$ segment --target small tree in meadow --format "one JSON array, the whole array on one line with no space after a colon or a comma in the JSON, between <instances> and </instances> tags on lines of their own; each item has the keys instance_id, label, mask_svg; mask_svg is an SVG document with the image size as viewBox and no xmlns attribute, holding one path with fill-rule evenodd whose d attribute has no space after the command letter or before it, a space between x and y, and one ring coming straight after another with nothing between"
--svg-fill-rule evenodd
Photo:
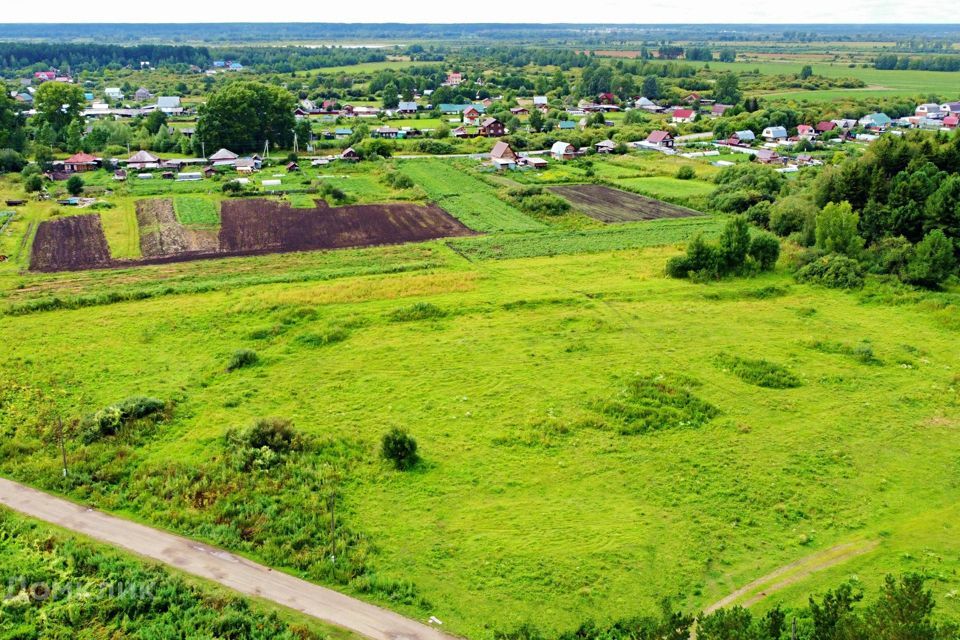
<instances>
[{"instance_id":1,"label":"small tree in meadow","mask_svg":"<svg viewBox=\"0 0 960 640\"><path fill-rule=\"evenodd\" d=\"M419 460L416 440L404 430L395 428L383 436L381 452L383 457L392 463L399 470L406 470L412 468Z\"/></svg>"},{"instance_id":2,"label":"small tree in meadow","mask_svg":"<svg viewBox=\"0 0 960 640\"><path fill-rule=\"evenodd\" d=\"M77 175L73 175L66 181L66 188L69 193L74 196L79 196L83 191L85 185L81 176Z\"/></svg>"}]
</instances>

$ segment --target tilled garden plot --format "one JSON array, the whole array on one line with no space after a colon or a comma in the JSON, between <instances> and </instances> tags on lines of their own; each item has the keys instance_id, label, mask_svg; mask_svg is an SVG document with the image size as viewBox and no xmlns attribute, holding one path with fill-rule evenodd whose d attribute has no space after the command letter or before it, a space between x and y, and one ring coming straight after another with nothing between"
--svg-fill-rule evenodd
<instances>
[{"instance_id":1,"label":"tilled garden plot","mask_svg":"<svg viewBox=\"0 0 960 640\"><path fill-rule=\"evenodd\" d=\"M242 253L277 252L352 247L420 241L438 238L474 235L472 231L436 205L420 205L404 203L373 205L356 205L331 208L319 200L315 209L291 208L289 204L265 200L232 200L221 203L220 250L226 253Z\"/></svg>"},{"instance_id":2,"label":"tilled garden plot","mask_svg":"<svg viewBox=\"0 0 960 640\"><path fill-rule=\"evenodd\" d=\"M63 217L45 221L38 226L32 247L30 266L31 270L46 272L100 268L113 265L99 214Z\"/></svg>"},{"instance_id":3,"label":"tilled garden plot","mask_svg":"<svg viewBox=\"0 0 960 640\"><path fill-rule=\"evenodd\" d=\"M592 218L608 223L649 220L665 218L678 218L702 215L700 212L673 204L601 185L589 184L580 185L564 185L549 187L551 191L566 199L576 208Z\"/></svg>"}]
</instances>

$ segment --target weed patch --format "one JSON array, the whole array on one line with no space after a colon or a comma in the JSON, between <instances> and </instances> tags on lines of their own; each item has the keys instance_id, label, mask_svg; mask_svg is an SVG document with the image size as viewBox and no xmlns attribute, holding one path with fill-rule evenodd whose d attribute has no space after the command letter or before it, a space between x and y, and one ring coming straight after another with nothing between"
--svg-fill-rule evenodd
<instances>
[{"instance_id":1,"label":"weed patch","mask_svg":"<svg viewBox=\"0 0 960 640\"><path fill-rule=\"evenodd\" d=\"M635 379L613 398L598 403L595 408L615 423L614 428L623 435L633 435L675 428L696 428L705 424L720 414L720 410L693 394L691 390L694 383L688 379L671 380L661 376L649 376Z\"/></svg>"},{"instance_id":2,"label":"weed patch","mask_svg":"<svg viewBox=\"0 0 960 640\"><path fill-rule=\"evenodd\" d=\"M730 371L743 381L760 387L778 389L795 388L801 386L801 380L783 366L760 359L747 359L727 354L719 354L715 360L716 365L722 369Z\"/></svg>"},{"instance_id":3,"label":"weed patch","mask_svg":"<svg viewBox=\"0 0 960 640\"><path fill-rule=\"evenodd\" d=\"M441 318L447 315L446 311L430 303L419 302L409 306L400 308L395 310L389 314L389 319L393 322L402 322L417 321L435 318Z\"/></svg>"}]
</instances>

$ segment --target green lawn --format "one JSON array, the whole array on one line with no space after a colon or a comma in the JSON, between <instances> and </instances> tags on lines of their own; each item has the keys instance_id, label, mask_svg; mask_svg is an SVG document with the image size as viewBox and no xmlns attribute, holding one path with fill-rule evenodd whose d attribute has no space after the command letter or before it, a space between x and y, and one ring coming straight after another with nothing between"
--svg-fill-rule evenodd
<instances>
[{"instance_id":1,"label":"green lawn","mask_svg":"<svg viewBox=\"0 0 960 640\"><path fill-rule=\"evenodd\" d=\"M614 181L618 185L626 186L646 195L656 198L670 200L709 195L715 188L715 184L699 180L684 180L668 177L640 177L623 179Z\"/></svg>"},{"instance_id":2,"label":"green lawn","mask_svg":"<svg viewBox=\"0 0 960 640\"><path fill-rule=\"evenodd\" d=\"M173 199L175 215L181 224L193 227L216 227L220 226L219 201L214 199L190 196L178 196Z\"/></svg>"},{"instance_id":3,"label":"green lawn","mask_svg":"<svg viewBox=\"0 0 960 640\"><path fill-rule=\"evenodd\" d=\"M302 573L422 619L435 614L450 632L484 640L527 620L549 630L569 629L588 617L610 619L653 610L663 595L691 611L782 565L846 541L878 541L877 550L802 581L783 594L788 605L853 573L873 588L886 571L926 570L942 610L958 614L960 548L950 526L956 520L960 401L957 396L956 293L941 294L922 304L882 305L851 294L796 285L785 272L707 285L666 279L662 268L676 247L628 249L596 244L591 253L496 260L493 247L467 252L471 262L435 242L429 245L161 266L118 273L38 276L29 287L122 287L110 278L154 279L162 286L183 269L226 283L223 287L99 306L0 317L0 334L15 334L0 365L2 445L0 471L40 486L61 487L58 458L37 435L45 422L40 407L55 406L69 420L140 393L174 402L172 416L154 428L90 446L71 439L67 452L80 480L72 494L203 539L228 541L252 556L294 559L319 547L293 528L270 547L248 547L232 520L216 520L220 501L249 502L269 521L287 517L284 499L314 493L311 466L338 454L347 460L338 521L364 541L367 578L345 581L323 573L324 562ZM224 454L223 433L264 416L281 416L322 443L322 457L236 476L263 488L248 494L210 471ZM248 282L242 289L228 284L238 271L259 275L295 259L375 265L386 251L401 264L428 250L432 267L405 273L342 274L334 279ZM623 436L634 400L626 390L651 376L667 390L646 400L656 407L683 391L712 408L713 419L685 421L665 410L651 432ZM776 390L751 385L718 364L719 354L769 361L798 376L800 387ZM380 437L395 425L415 435L424 462L411 472L395 472L378 459ZM826 337L847 346L869 344L879 363L867 363L816 345ZM227 374L225 364L237 349L256 349L259 364ZM391 600L370 585L410 581L406 595ZM415 302L431 312L403 322ZM296 484L279 481L290 473L307 474ZM196 501L196 487L205 487L210 500ZM10 289L6 295L29 296L37 292Z\"/></svg>"}]
</instances>

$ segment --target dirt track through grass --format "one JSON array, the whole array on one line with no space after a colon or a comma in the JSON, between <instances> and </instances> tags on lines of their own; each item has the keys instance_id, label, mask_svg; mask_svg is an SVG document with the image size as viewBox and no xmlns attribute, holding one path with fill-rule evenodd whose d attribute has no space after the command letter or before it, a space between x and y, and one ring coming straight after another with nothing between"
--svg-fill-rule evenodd
<instances>
[{"instance_id":1,"label":"dirt track through grass","mask_svg":"<svg viewBox=\"0 0 960 640\"><path fill-rule=\"evenodd\" d=\"M704 613L708 614L718 609L726 607L738 602L745 607L752 606L767 597L803 580L812 574L846 562L856 557L872 551L879 546L879 541L864 541L840 544L799 559L757 579L736 590L705 608Z\"/></svg>"}]
</instances>

